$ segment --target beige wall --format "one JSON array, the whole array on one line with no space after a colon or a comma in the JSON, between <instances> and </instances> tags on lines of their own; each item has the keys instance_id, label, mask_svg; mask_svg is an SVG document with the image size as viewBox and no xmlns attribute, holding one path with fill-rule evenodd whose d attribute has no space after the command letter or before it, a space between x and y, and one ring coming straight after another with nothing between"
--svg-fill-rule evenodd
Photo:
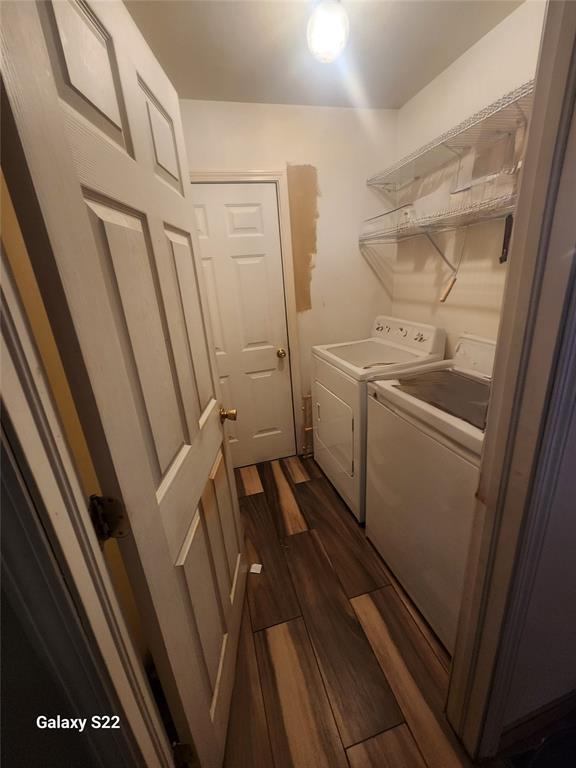
<instances>
[{"instance_id":1,"label":"beige wall","mask_svg":"<svg viewBox=\"0 0 576 768\"><path fill-rule=\"evenodd\" d=\"M535 76L545 5L541 0L528 0L481 39L398 111L397 132L398 157L408 154L508 92ZM429 243L422 237L398 245L392 314L442 326L448 332L448 354L452 353L456 338L464 332L492 339L496 338L507 267L499 264L504 222L498 221L468 228L459 278L445 305L438 301L449 274ZM449 251L453 259L458 253L458 244L452 235L445 235L438 241L456 251Z\"/></svg>"},{"instance_id":2,"label":"beige wall","mask_svg":"<svg viewBox=\"0 0 576 768\"><path fill-rule=\"evenodd\" d=\"M394 111L182 100L181 107L190 168L195 171L218 170L279 170L289 164L314 166L317 170L320 195L318 201L317 248L311 286L312 309L299 313L299 322L304 392L309 391L309 371L310 349L315 344L350 340L368 335L374 315L390 310L390 300L359 253L358 240L362 219L379 209L365 187L366 177L394 160L396 115Z\"/></svg>"}]
</instances>

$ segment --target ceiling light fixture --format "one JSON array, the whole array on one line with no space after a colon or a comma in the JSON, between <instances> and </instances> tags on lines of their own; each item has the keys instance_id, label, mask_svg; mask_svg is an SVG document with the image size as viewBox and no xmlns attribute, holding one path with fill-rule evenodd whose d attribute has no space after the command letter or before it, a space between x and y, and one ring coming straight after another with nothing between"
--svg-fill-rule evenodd
<instances>
[{"instance_id":1,"label":"ceiling light fixture","mask_svg":"<svg viewBox=\"0 0 576 768\"><path fill-rule=\"evenodd\" d=\"M307 27L307 35L308 47L316 59L323 63L331 63L338 57L346 45L349 33L349 21L347 12L338 0L320 0L310 16Z\"/></svg>"}]
</instances>

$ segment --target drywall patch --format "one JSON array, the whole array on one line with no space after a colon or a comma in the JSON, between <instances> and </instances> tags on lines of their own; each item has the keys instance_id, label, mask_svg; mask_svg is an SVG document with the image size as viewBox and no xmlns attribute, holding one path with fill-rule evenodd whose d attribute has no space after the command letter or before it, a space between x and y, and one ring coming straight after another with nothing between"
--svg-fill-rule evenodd
<instances>
[{"instance_id":1,"label":"drywall patch","mask_svg":"<svg viewBox=\"0 0 576 768\"><path fill-rule=\"evenodd\" d=\"M311 298L311 280L317 246L317 226L318 212L317 199L319 195L317 177L317 169L310 165L288 165L287 169L294 273L296 307L297 313L312 309Z\"/></svg>"}]
</instances>

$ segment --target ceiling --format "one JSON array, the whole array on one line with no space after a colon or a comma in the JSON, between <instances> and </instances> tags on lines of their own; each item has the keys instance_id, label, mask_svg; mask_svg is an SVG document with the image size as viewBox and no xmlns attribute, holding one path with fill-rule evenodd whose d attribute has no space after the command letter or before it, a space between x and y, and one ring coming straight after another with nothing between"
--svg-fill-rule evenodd
<instances>
[{"instance_id":1,"label":"ceiling","mask_svg":"<svg viewBox=\"0 0 576 768\"><path fill-rule=\"evenodd\" d=\"M344 0L350 19L350 40L345 52L332 64L318 63L309 52L306 43L306 24L313 2L274 0L125 0L130 12L182 98L231 101L384 108L398 108L516 8L523 0Z\"/></svg>"}]
</instances>

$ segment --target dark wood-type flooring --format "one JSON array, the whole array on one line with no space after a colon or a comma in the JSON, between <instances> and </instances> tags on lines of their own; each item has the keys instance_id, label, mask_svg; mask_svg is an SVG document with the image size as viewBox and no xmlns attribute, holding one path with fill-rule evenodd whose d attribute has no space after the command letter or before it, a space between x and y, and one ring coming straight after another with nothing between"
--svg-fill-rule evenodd
<instances>
[{"instance_id":1,"label":"dark wood-type flooring","mask_svg":"<svg viewBox=\"0 0 576 768\"><path fill-rule=\"evenodd\" d=\"M347 508L314 462L293 457L236 470L241 510L245 522L249 563L262 563L262 572L249 574L225 759L225 768L458 768L471 765L442 715L448 684L448 656L390 573Z\"/></svg>"}]
</instances>

